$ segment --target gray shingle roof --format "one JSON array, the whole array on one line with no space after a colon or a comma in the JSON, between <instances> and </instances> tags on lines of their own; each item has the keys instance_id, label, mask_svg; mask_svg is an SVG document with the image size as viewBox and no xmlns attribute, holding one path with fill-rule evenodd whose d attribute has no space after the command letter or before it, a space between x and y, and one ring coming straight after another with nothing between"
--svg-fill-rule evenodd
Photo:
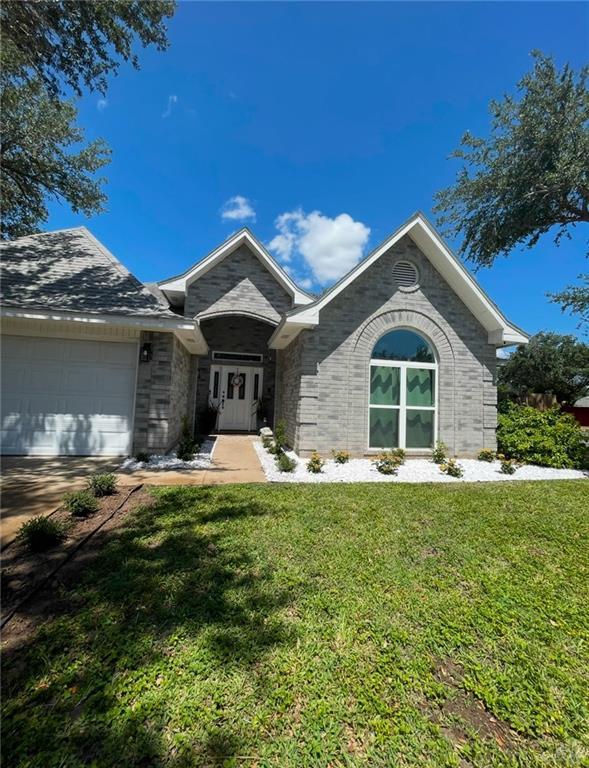
<instances>
[{"instance_id":1,"label":"gray shingle roof","mask_svg":"<svg viewBox=\"0 0 589 768\"><path fill-rule=\"evenodd\" d=\"M136 278L84 227L23 237L0 244L1 277L0 302L3 306L25 309L48 309L103 314L175 317L164 300L157 297Z\"/></svg>"}]
</instances>

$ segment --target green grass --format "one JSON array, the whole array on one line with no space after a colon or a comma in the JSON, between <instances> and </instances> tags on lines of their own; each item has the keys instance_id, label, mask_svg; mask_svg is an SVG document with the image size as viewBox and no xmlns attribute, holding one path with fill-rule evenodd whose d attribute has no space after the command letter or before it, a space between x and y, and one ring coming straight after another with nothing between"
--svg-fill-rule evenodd
<instances>
[{"instance_id":1,"label":"green grass","mask_svg":"<svg viewBox=\"0 0 589 768\"><path fill-rule=\"evenodd\" d=\"M47 622L26 646L4 656L2 753L5 766L246 766L250 767L429 766L581 766L588 762L589 579L586 481L565 482L430 486L395 485L241 486L159 489L155 508L138 510L85 573L72 594L70 611Z\"/></svg>"}]
</instances>

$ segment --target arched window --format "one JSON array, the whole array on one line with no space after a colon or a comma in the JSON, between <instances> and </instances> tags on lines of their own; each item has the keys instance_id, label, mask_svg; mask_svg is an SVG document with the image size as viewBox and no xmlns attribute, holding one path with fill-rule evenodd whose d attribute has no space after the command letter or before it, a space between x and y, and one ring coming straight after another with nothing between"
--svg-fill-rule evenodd
<instances>
[{"instance_id":1,"label":"arched window","mask_svg":"<svg viewBox=\"0 0 589 768\"><path fill-rule=\"evenodd\" d=\"M389 332L379 339L372 352L370 364L369 421L369 448L381 448L428 449L433 447L436 438L437 420L437 365L434 353L429 343L414 331L402 329Z\"/></svg>"}]
</instances>

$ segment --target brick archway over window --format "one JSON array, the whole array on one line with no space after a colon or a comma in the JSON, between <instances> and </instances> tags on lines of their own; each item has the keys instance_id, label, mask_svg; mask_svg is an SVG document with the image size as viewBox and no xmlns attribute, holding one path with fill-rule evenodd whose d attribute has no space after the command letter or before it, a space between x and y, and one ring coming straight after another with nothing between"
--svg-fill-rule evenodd
<instances>
[{"instance_id":1,"label":"brick archway over window","mask_svg":"<svg viewBox=\"0 0 589 768\"><path fill-rule=\"evenodd\" d=\"M413 330L423 336L431 345L434 350L438 364L439 383L438 387L439 439L445 442L451 452L455 452L455 357L450 341L439 325L422 313L410 310L390 310L368 319L356 332L352 344L348 362L348 431L351 449L365 451L368 445L368 413L369 367L372 351L377 341L388 332L399 329Z\"/></svg>"}]
</instances>

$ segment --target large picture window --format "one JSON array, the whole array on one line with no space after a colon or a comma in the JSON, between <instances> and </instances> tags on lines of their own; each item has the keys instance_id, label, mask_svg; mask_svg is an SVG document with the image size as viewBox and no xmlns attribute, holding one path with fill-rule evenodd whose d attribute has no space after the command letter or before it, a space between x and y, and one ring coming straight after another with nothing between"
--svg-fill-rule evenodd
<instances>
[{"instance_id":1,"label":"large picture window","mask_svg":"<svg viewBox=\"0 0 589 768\"><path fill-rule=\"evenodd\" d=\"M370 363L369 419L369 448L386 449L399 447L409 449L428 449L433 447L436 438L437 364L433 350L426 340L413 331L402 329L386 333L376 344L373 350Z\"/></svg>"}]
</instances>

